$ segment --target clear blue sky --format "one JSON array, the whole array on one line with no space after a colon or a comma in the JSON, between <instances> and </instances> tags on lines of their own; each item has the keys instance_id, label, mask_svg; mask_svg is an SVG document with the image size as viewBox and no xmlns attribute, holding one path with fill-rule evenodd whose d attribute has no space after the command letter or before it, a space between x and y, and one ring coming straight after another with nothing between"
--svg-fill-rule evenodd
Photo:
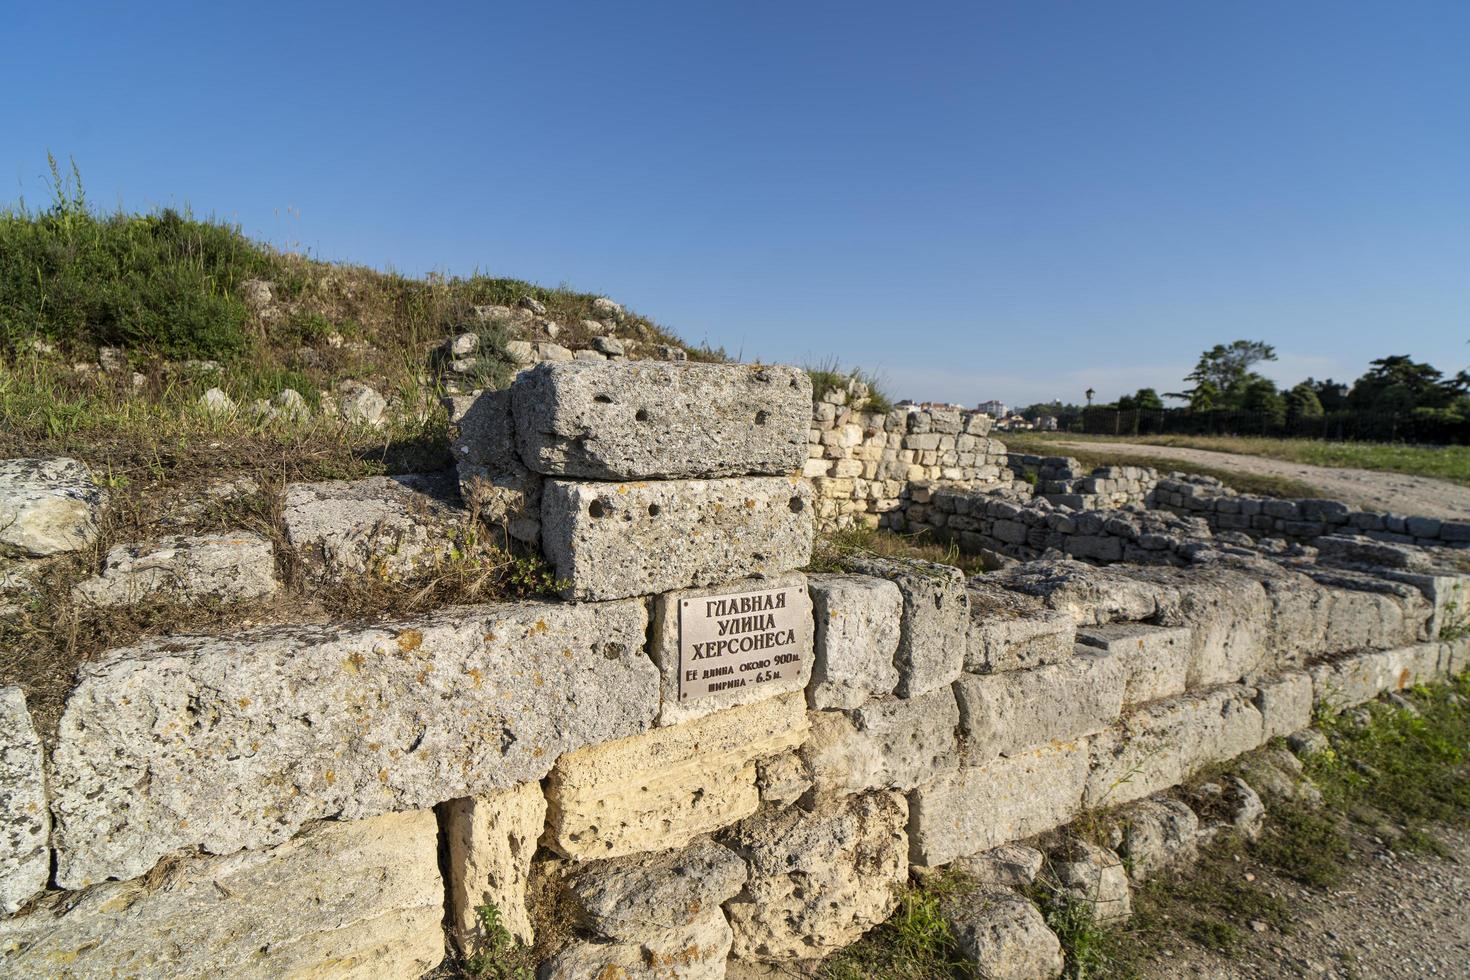
<instances>
[{"instance_id":1,"label":"clear blue sky","mask_svg":"<svg viewBox=\"0 0 1470 980\"><path fill-rule=\"evenodd\" d=\"M1373 357L1404 352L1453 372L1470 358L1470 2L1184 2L774 3L276 4L12 2L6 5L6 57L0 60L0 197L44 198L44 152L76 157L95 203L140 208L176 203L239 222L247 232L317 254L406 271L487 272L605 292L695 341L706 339L750 358L802 362L834 357L884 373L895 396L960 400L1079 399L1089 385L1105 400L1144 384L1172 391L1203 347L1245 336L1277 345L1276 378L1356 377Z\"/></svg>"}]
</instances>

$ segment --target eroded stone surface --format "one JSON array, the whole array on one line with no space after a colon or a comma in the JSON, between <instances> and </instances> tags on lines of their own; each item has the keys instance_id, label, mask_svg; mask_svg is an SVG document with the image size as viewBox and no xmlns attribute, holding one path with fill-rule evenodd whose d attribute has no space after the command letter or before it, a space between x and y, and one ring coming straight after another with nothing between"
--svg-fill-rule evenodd
<instances>
[{"instance_id":1,"label":"eroded stone surface","mask_svg":"<svg viewBox=\"0 0 1470 980\"><path fill-rule=\"evenodd\" d=\"M42 744L31 721L23 692L17 687L0 688L0 910L7 914L15 912L23 903L45 887L50 873L50 852L48 846L50 815L46 797Z\"/></svg>"},{"instance_id":2,"label":"eroded stone surface","mask_svg":"<svg viewBox=\"0 0 1470 980\"><path fill-rule=\"evenodd\" d=\"M657 671L642 652L646 615L641 602L580 605L528 602L454 609L406 623L360 628L299 627L264 629L223 638L176 637L116 651L82 668L60 724L52 778L59 884L73 888L112 877L125 879L143 873L168 851L189 846L220 854L279 843L308 820L329 816L356 818L504 789L545 775L560 753L648 729L657 703Z\"/></svg>"},{"instance_id":3,"label":"eroded stone surface","mask_svg":"<svg viewBox=\"0 0 1470 980\"><path fill-rule=\"evenodd\" d=\"M0 549L37 557L78 550L91 544L98 532L98 518L107 496L95 483L87 466L78 460L67 458L15 458L0 460Z\"/></svg>"},{"instance_id":4,"label":"eroded stone surface","mask_svg":"<svg viewBox=\"0 0 1470 980\"><path fill-rule=\"evenodd\" d=\"M890 914L907 879L905 824L908 810L902 794L878 792L822 802L810 812L797 808L767 811L735 828L726 841L750 864L750 879L744 891L725 905L735 936L732 954L739 958L772 961L819 958L851 943Z\"/></svg>"},{"instance_id":5,"label":"eroded stone surface","mask_svg":"<svg viewBox=\"0 0 1470 980\"><path fill-rule=\"evenodd\" d=\"M748 878L745 862L730 849L703 837L683 848L650 855L639 855L591 863L568 880L566 888L576 903L582 925L603 936L624 941L636 940L668 930L687 926L739 893Z\"/></svg>"},{"instance_id":6,"label":"eroded stone surface","mask_svg":"<svg viewBox=\"0 0 1470 980\"><path fill-rule=\"evenodd\" d=\"M1375 651L1341 657L1309 668L1313 682L1315 701L1332 708L1350 707L1371 700L1386 691L1401 691L1416 684L1436 680L1447 669L1446 644L1428 643L1390 650Z\"/></svg>"},{"instance_id":7,"label":"eroded stone surface","mask_svg":"<svg viewBox=\"0 0 1470 980\"><path fill-rule=\"evenodd\" d=\"M368 574L384 578L400 578L434 565L449 554L464 513L455 504L456 491L453 479L441 473L428 476L410 475L291 485L287 490L282 515L288 541L310 574L329 580Z\"/></svg>"},{"instance_id":8,"label":"eroded stone surface","mask_svg":"<svg viewBox=\"0 0 1470 980\"><path fill-rule=\"evenodd\" d=\"M869 789L909 790L958 765L956 729L961 721L954 694L949 687L912 698L885 698L851 711L810 711L811 733L800 753L808 765L814 787L819 794L848 794Z\"/></svg>"},{"instance_id":9,"label":"eroded stone surface","mask_svg":"<svg viewBox=\"0 0 1470 980\"><path fill-rule=\"evenodd\" d=\"M1058 938L1048 927L1039 909L1028 899L1008 891L985 889L948 903L945 914L960 951L974 976L983 980L1048 980L1060 976L1065 960Z\"/></svg>"},{"instance_id":10,"label":"eroded stone surface","mask_svg":"<svg viewBox=\"0 0 1470 980\"><path fill-rule=\"evenodd\" d=\"M1256 705L1263 718L1263 742L1278 736L1284 736L1309 726L1313 721L1314 689L1311 675L1301 670L1255 681L1257 689Z\"/></svg>"},{"instance_id":11,"label":"eroded stone surface","mask_svg":"<svg viewBox=\"0 0 1470 980\"><path fill-rule=\"evenodd\" d=\"M1007 755L1052 741L1072 741L1103 730L1118 718L1123 705L1125 674L1122 659L1090 649L1058 664L988 675L963 674L955 684L963 743L963 764L980 766L999 755Z\"/></svg>"},{"instance_id":12,"label":"eroded stone surface","mask_svg":"<svg viewBox=\"0 0 1470 980\"><path fill-rule=\"evenodd\" d=\"M899 643L903 601L902 594L893 582L864 575L813 575L809 584L815 622L814 661L808 700L812 708L857 708L869 699L892 693L899 679L894 662Z\"/></svg>"},{"instance_id":13,"label":"eroded stone surface","mask_svg":"<svg viewBox=\"0 0 1470 980\"><path fill-rule=\"evenodd\" d=\"M73 591L78 601L104 607L125 605L151 599L188 602L211 598L232 602L246 601L268 597L281 588L275 576L275 560L271 542L260 535L241 530L227 533L193 536L171 536L152 541L120 545L108 551L102 573L78 584Z\"/></svg>"},{"instance_id":14,"label":"eroded stone surface","mask_svg":"<svg viewBox=\"0 0 1470 980\"><path fill-rule=\"evenodd\" d=\"M658 725L678 724L729 707L751 703L781 694L805 689L812 672L813 624L812 607L805 574L798 572L789 572L765 578L747 579L721 586L666 592L654 598L650 653L662 676L662 702L657 720ZM795 643L781 648L783 653L794 653L799 656L789 677L727 690L681 701L679 697L679 643L681 603L706 598L775 589L795 586L790 607L779 616L780 623L791 623L795 632Z\"/></svg>"},{"instance_id":15,"label":"eroded stone surface","mask_svg":"<svg viewBox=\"0 0 1470 980\"><path fill-rule=\"evenodd\" d=\"M895 661L900 676L895 691L901 697L912 697L946 687L958 677L963 667L969 623L969 608L963 573L951 566L924 561L861 556L850 560L849 566L852 571L889 580L896 584L904 600L900 639Z\"/></svg>"},{"instance_id":16,"label":"eroded stone surface","mask_svg":"<svg viewBox=\"0 0 1470 980\"><path fill-rule=\"evenodd\" d=\"M505 529L512 538L532 544L539 542L541 477L525 466L516 449L510 390L506 389L444 399L450 415L452 440L450 448L456 464L460 494L466 506L487 524Z\"/></svg>"},{"instance_id":17,"label":"eroded stone surface","mask_svg":"<svg viewBox=\"0 0 1470 980\"><path fill-rule=\"evenodd\" d=\"M1191 633L1187 627L1159 627L1135 622L1078 628L1077 638L1080 643L1106 651L1123 663L1125 675L1124 702L1128 704L1142 703L1180 694L1185 691L1191 656Z\"/></svg>"},{"instance_id":18,"label":"eroded stone surface","mask_svg":"<svg viewBox=\"0 0 1470 980\"><path fill-rule=\"evenodd\" d=\"M631 361L543 364L519 377L511 389L518 442L524 462L535 471L550 475L614 481L791 473L806 461L812 385L806 372L796 367Z\"/></svg>"},{"instance_id":19,"label":"eroded stone surface","mask_svg":"<svg viewBox=\"0 0 1470 980\"><path fill-rule=\"evenodd\" d=\"M1086 742L1061 742L993 760L983 766L958 769L916 789L911 796L910 863L933 868L1016 840L1020 840L1069 821L1079 810L1084 786L1088 775L1088 751Z\"/></svg>"},{"instance_id":20,"label":"eroded stone surface","mask_svg":"<svg viewBox=\"0 0 1470 980\"><path fill-rule=\"evenodd\" d=\"M355 821L317 823L282 845L223 857L187 857L148 878L98 885L78 894L53 894L33 913L0 922L0 972L9 976L162 977L226 976L270 980L283 976L360 978L417 977L437 966L443 957L443 887L436 856L437 826L433 812L420 810Z\"/></svg>"},{"instance_id":21,"label":"eroded stone surface","mask_svg":"<svg viewBox=\"0 0 1470 980\"><path fill-rule=\"evenodd\" d=\"M1048 856L1048 873L1054 876L1061 891L1091 908L1094 919L1103 924L1124 921L1131 916L1131 890L1124 864L1113 851L1085 840L1071 839Z\"/></svg>"},{"instance_id":22,"label":"eroded stone surface","mask_svg":"<svg viewBox=\"0 0 1470 980\"><path fill-rule=\"evenodd\" d=\"M1117 814L1119 829L1115 845L1119 854L1128 859L1128 874L1135 882L1142 882L1172 865L1191 863L1197 855L1198 818L1190 808L1178 800L1159 798L1141 800L1124 808Z\"/></svg>"},{"instance_id":23,"label":"eroded stone surface","mask_svg":"<svg viewBox=\"0 0 1470 980\"><path fill-rule=\"evenodd\" d=\"M780 754L801 745L808 731L803 695L793 693L718 712L695 720L568 753L558 760L546 784L549 809L545 843L565 856L580 860L609 858L682 846L697 837L749 816L758 806L755 760Z\"/></svg>"},{"instance_id":24,"label":"eroded stone surface","mask_svg":"<svg viewBox=\"0 0 1470 980\"><path fill-rule=\"evenodd\" d=\"M1036 597L1007 590L976 576L969 582L970 620L966 650L965 671L982 674L1042 666L1064 660L1073 654L1077 624L1070 613L1045 607Z\"/></svg>"},{"instance_id":25,"label":"eroded stone surface","mask_svg":"<svg viewBox=\"0 0 1470 980\"><path fill-rule=\"evenodd\" d=\"M530 782L494 794L456 799L442 806L442 822L448 850L448 908L450 932L460 950L468 956L483 951L486 943L477 909L491 904L499 911L501 924L520 942L529 946L535 939L526 900L526 888L532 858L545 822L546 803L538 782Z\"/></svg>"},{"instance_id":26,"label":"eroded stone surface","mask_svg":"<svg viewBox=\"0 0 1470 980\"><path fill-rule=\"evenodd\" d=\"M725 980L727 959L731 951L732 931L724 916L717 907L685 926L629 942L605 942L574 940L541 968L540 975L544 980Z\"/></svg>"},{"instance_id":27,"label":"eroded stone surface","mask_svg":"<svg viewBox=\"0 0 1470 980\"><path fill-rule=\"evenodd\" d=\"M959 858L953 862L953 867L982 885L997 889L1022 889L1031 885L1041 870L1045 859L1041 851L1026 845L1013 843L1004 845L982 853Z\"/></svg>"},{"instance_id":28,"label":"eroded stone surface","mask_svg":"<svg viewBox=\"0 0 1470 980\"><path fill-rule=\"evenodd\" d=\"M814 527L810 484L796 477L752 477L714 480L676 480L648 483L585 483L548 479L542 494L542 545L559 578L569 583L562 594L572 599L610 599L718 584L753 575L773 575L805 566L810 560Z\"/></svg>"}]
</instances>

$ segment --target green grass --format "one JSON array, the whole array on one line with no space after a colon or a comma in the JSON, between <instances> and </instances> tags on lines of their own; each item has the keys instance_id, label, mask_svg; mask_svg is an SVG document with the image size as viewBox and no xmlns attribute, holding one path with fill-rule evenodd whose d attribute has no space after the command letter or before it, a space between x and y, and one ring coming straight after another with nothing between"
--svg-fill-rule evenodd
<instances>
[{"instance_id":1,"label":"green grass","mask_svg":"<svg viewBox=\"0 0 1470 980\"><path fill-rule=\"evenodd\" d=\"M968 976L943 910L946 902L961 899L973 889L973 883L957 873L946 873L931 876L902 895L897 909L889 919L855 943L845 948L824 962L817 976L825 980L869 980L880 977L886 980L954 980Z\"/></svg>"},{"instance_id":2,"label":"green grass","mask_svg":"<svg viewBox=\"0 0 1470 980\"><path fill-rule=\"evenodd\" d=\"M1213 451L1224 453L1250 455L1324 467L1355 468L1437 478L1470 486L1470 446L1432 446L1390 443L1340 442L1262 437L1157 435L1112 437L1089 435L1058 434L1047 438L1103 443L1112 441Z\"/></svg>"},{"instance_id":3,"label":"green grass","mask_svg":"<svg viewBox=\"0 0 1470 980\"><path fill-rule=\"evenodd\" d=\"M857 527L825 532L816 542L809 570L820 572L837 572L845 570L847 560L858 555L874 555L880 557L917 559L959 567L967 576L986 572L985 564L979 557L961 552L955 543L937 544L930 540L926 532L908 535L886 530Z\"/></svg>"},{"instance_id":4,"label":"green grass","mask_svg":"<svg viewBox=\"0 0 1470 980\"><path fill-rule=\"evenodd\" d=\"M877 375L858 368L844 369L836 358L829 358L819 364L807 365L805 369L812 381L814 400L819 400L825 393L846 388L849 382L856 381L868 387L868 396L860 403L849 405L856 410L880 413L891 412L895 405L883 389L883 380Z\"/></svg>"},{"instance_id":5,"label":"green grass","mask_svg":"<svg viewBox=\"0 0 1470 980\"><path fill-rule=\"evenodd\" d=\"M1000 437L1009 450L1028 454L1069 456L1076 459L1087 469L1108 465L1127 465L1153 468L1162 473L1177 471L1216 478L1226 485L1242 493L1285 498L1316 498L1324 495L1320 489L1306 482L1286 477L1235 472L1229 469L1131 451L1121 451L1108 448L1109 439L1068 434L1045 435L1034 433L999 433ZM1057 441L1096 443L1096 449L1079 448L1073 445L1059 446Z\"/></svg>"}]
</instances>

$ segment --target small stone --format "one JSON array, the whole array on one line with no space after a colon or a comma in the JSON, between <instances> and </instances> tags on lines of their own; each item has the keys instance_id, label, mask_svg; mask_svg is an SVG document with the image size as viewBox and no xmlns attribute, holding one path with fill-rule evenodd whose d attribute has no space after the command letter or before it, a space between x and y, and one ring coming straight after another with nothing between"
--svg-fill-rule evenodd
<instances>
[{"instance_id":1,"label":"small stone","mask_svg":"<svg viewBox=\"0 0 1470 980\"><path fill-rule=\"evenodd\" d=\"M1065 959L1058 937L1050 930L1038 908L1024 897L1003 890L983 890L946 903L945 915L962 956L970 968L970 975L985 980L1050 980L1061 975Z\"/></svg>"},{"instance_id":2,"label":"small stone","mask_svg":"<svg viewBox=\"0 0 1470 980\"><path fill-rule=\"evenodd\" d=\"M1065 842L1049 856L1048 871L1056 879L1059 890L1091 908L1095 921L1105 924L1124 921L1131 916L1131 890L1123 863L1114 852L1084 840L1074 839Z\"/></svg>"},{"instance_id":3,"label":"small stone","mask_svg":"<svg viewBox=\"0 0 1470 980\"><path fill-rule=\"evenodd\" d=\"M309 417L311 413L309 405L303 395L294 389L287 388L280 391L272 400L272 405L281 416L294 420L300 420Z\"/></svg>"},{"instance_id":4,"label":"small stone","mask_svg":"<svg viewBox=\"0 0 1470 980\"><path fill-rule=\"evenodd\" d=\"M296 484L288 486L281 514L287 538L311 576L336 581L355 575L372 574L384 579L401 579L435 565L448 555L464 515L453 504L455 487L447 475L437 474L366 478L362 480Z\"/></svg>"},{"instance_id":5,"label":"small stone","mask_svg":"<svg viewBox=\"0 0 1470 980\"><path fill-rule=\"evenodd\" d=\"M566 885L578 908L580 920L599 935L618 940L633 941L671 929L683 928L738 894L747 881L747 866L736 853L704 837L681 849L591 863L571 875Z\"/></svg>"},{"instance_id":6,"label":"small stone","mask_svg":"<svg viewBox=\"0 0 1470 980\"><path fill-rule=\"evenodd\" d=\"M732 929L717 907L706 912L688 925L629 942L603 942L575 939L541 967L541 976L553 980L712 980L724 980L732 939Z\"/></svg>"},{"instance_id":7,"label":"small stone","mask_svg":"<svg viewBox=\"0 0 1470 980\"><path fill-rule=\"evenodd\" d=\"M377 428L381 428L385 423L386 401L376 389L361 383L353 382L344 387L339 402L340 415L345 422Z\"/></svg>"},{"instance_id":8,"label":"small stone","mask_svg":"<svg viewBox=\"0 0 1470 980\"><path fill-rule=\"evenodd\" d=\"M625 347L622 341L614 337L602 336L593 339L593 349L611 358L620 358L626 355Z\"/></svg>"},{"instance_id":9,"label":"small stone","mask_svg":"<svg viewBox=\"0 0 1470 980\"><path fill-rule=\"evenodd\" d=\"M17 458L0 460L0 550L38 557L79 550L91 544L97 536L99 518L107 496L96 484L88 467L78 460L67 458Z\"/></svg>"},{"instance_id":10,"label":"small stone","mask_svg":"<svg viewBox=\"0 0 1470 980\"><path fill-rule=\"evenodd\" d=\"M1142 882L1173 865L1192 862L1197 855L1198 818L1190 808L1177 800L1161 798L1141 801L1124 808L1117 814L1122 826L1119 853L1129 860L1129 875L1137 882Z\"/></svg>"},{"instance_id":11,"label":"small stone","mask_svg":"<svg viewBox=\"0 0 1470 980\"><path fill-rule=\"evenodd\" d=\"M1287 743L1292 752L1304 759L1323 753L1331 751L1331 744L1325 735L1320 731L1308 728L1295 732L1287 736Z\"/></svg>"},{"instance_id":12,"label":"small stone","mask_svg":"<svg viewBox=\"0 0 1470 980\"><path fill-rule=\"evenodd\" d=\"M232 414L236 409L236 404L223 390L217 387L210 387L200 398L198 403L205 412L212 415L223 416Z\"/></svg>"},{"instance_id":13,"label":"small stone","mask_svg":"<svg viewBox=\"0 0 1470 980\"><path fill-rule=\"evenodd\" d=\"M600 314L617 318L621 318L624 314L624 310L622 306L609 298L603 297L597 297L592 300L591 306L593 310Z\"/></svg>"},{"instance_id":14,"label":"small stone","mask_svg":"<svg viewBox=\"0 0 1470 980\"><path fill-rule=\"evenodd\" d=\"M545 305L533 297L529 296L524 296L518 301L520 307L538 315L544 316L547 312Z\"/></svg>"},{"instance_id":15,"label":"small stone","mask_svg":"<svg viewBox=\"0 0 1470 980\"><path fill-rule=\"evenodd\" d=\"M951 864L954 869L974 879L977 883L997 889L1025 889L1033 883L1044 865L1045 858L1041 851L1027 845L1011 843L978 854L959 858Z\"/></svg>"},{"instance_id":16,"label":"small stone","mask_svg":"<svg viewBox=\"0 0 1470 980\"><path fill-rule=\"evenodd\" d=\"M239 289L241 297L251 309L259 311L273 302L273 289L271 283L260 279L248 279L240 283Z\"/></svg>"},{"instance_id":17,"label":"small stone","mask_svg":"<svg viewBox=\"0 0 1470 980\"><path fill-rule=\"evenodd\" d=\"M171 536L152 541L119 545L109 550L101 574L75 585L73 594L77 601L103 607L121 606L157 598L190 603L211 597L226 602L242 602L268 597L281 588L275 576L275 559L271 541L251 532L235 531L218 534L194 536Z\"/></svg>"}]
</instances>

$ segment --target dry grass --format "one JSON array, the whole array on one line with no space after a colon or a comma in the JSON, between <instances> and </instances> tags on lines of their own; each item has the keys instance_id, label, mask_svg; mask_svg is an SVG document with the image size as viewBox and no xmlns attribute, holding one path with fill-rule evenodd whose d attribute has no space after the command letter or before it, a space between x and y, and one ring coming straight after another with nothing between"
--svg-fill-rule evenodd
<instances>
[{"instance_id":1,"label":"dry grass","mask_svg":"<svg viewBox=\"0 0 1470 980\"><path fill-rule=\"evenodd\" d=\"M823 533L816 542L809 570L821 572L836 572L845 570L847 560L858 555L872 555L880 557L924 560L958 567L968 576L984 573L987 569L982 558L961 552L956 544L938 544L931 540L927 531L911 535L862 527Z\"/></svg>"}]
</instances>

